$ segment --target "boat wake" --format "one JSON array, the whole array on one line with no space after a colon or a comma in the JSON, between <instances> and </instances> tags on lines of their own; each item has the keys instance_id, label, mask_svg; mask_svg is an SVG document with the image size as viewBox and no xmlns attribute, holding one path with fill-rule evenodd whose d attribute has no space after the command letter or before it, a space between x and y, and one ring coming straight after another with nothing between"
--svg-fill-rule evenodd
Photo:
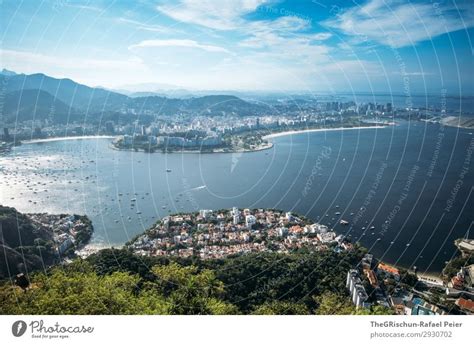
<instances>
[{"instance_id":1,"label":"boat wake","mask_svg":"<svg viewBox=\"0 0 474 344\"><path fill-rule=\"evenodd\" d=\"M190 191L198 190L203 189L207 187L206 185L203 185L190 189Z\"/></svg>"}]
</instances>

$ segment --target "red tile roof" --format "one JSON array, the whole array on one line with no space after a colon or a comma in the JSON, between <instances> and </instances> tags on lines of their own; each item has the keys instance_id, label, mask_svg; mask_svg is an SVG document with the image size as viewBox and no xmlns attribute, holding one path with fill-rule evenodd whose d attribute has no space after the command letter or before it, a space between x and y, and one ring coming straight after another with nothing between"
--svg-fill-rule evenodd
<instances>
[{"instance_id":1,"label":"red tile roof","mask_svg":"<svg viewBox=\"0 0 474 344\"><path fill-rule=\"evenodd\" d=\"M470 312L474 312L474 301L462 298L460 298L456 301L456 305L463 309L469 310Z\"/></svg>"}]
</instances>

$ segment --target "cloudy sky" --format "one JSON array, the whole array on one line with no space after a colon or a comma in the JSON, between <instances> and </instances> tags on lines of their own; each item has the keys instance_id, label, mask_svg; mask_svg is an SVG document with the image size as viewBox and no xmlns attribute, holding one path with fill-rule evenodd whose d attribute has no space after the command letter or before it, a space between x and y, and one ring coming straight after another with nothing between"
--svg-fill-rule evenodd
<instances>
[{"instance_id":1,"label":"cloudy sky","mask_svg":"<svg viewBox=\"0 0 474 344\"><path fill-rule=\"evenodd\" d=\"M1 5L0 36L0 67L27 74L40 72L56 77L66 77L89 85L116 88L137 84L155 89L157 83L162 88L180 87L189 89L336 92L340 91L441 93L443 89L452 94L474 94L473 73L474 7L471 0L410 1L406 0L373 0L361 1L295 0L289 1L263 0L85 1L66 0L32 1L2 0Z\"/></svg>"}]
</instances>

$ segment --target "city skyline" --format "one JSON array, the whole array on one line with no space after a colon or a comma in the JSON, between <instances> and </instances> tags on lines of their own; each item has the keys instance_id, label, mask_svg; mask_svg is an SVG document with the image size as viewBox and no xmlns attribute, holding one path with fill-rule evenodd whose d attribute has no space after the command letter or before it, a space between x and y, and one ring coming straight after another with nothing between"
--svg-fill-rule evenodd
<instances>
[{"instance_id":1,"label":"city skyline","mask_svg":"<svg viewBox=\"0 0 474 344\"><path fill-rule=\"evenodd\" d=\"M228 1L217 4L213 2L184 0L176 3L141 1L136 3L103 1L97 2L45 1L41 3L4 3L1 8L5 19L1 27L1 67L28 74L41 72L58 78L69 78L88 85L137 91L182 88L193 90L208 90L320 92L352 92L439 93L444 89L449 94L467 95L474 92L469 76L474 72L471 37L474 24L474 13L467 0L439 3L368 0L359 4L349 1Z\"/></svg>"}]
</instances>

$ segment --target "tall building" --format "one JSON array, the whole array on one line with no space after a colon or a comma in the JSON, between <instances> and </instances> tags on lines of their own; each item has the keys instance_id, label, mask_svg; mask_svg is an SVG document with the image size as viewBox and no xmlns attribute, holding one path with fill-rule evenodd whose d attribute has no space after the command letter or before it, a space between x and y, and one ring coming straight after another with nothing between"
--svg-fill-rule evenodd
<instances>
[{"instance_id":1,"label":"tall building","mask_svg":"<svg viewBox=\"0 0 474 344\"><path fill-rule=\"evenodd\" d=\"M202 218L207 219L212 215L213 211L211 210L205 209L203 209L199 211L201 217L204 217Z\"/></svg>"},{"instance_id":2,"label":"tall building","mask_svg":"<svg viewBox=\"0 0 474 344\"><path fill-rule=\"evenodd\" d=\"M359 275L358 270L352 269L348 271L346 282L346 287L348 288L351 295L351 299L354 304L356 308L363 307L369 307L371 303L368 303L368 296L363 285Z\"/></svg>"},{"instance_id":3,"label":"tall building","mask_svg":"<svg viewBox=\"0 0 474 344\"><path fill-rule=\"evenodd\" d=\"M234 216L233 214L233 224L236 225L240 222L240 216L239 214L235 214Z\"/></svg>"},{"instance_id":4,"label":"tall building","mask_svg":"<svg viewBox=\"0 0 474 344\"><path fill-rule=\"evenodd\" d=\"M114 122L112 121L107 121L105 124L105 129L107 134L114 134L115 132Z\"/></svg>"},{"instance_id":5,"label":"tall building","mask_svg":"<svg viewBox=\"0 0 474 344\"><path fill-rule=\"evenodd\" d=\"M4 132L3 137L4 141L10 141L10 138L9 129L5 127L4 126L3 131Z\"/></svg>"},{"instance_id":6,"label":"tall building","mask_svg":"<svg viewBox=\"0 0 474 344\"><path fill-rule=\"evenodd\" d=\"M248 229L249 227L249 229L253 227L253 226L256 222L256 217L253 215L247 215L245 218L245 222Z\"/></svg>"}]
</instances>

